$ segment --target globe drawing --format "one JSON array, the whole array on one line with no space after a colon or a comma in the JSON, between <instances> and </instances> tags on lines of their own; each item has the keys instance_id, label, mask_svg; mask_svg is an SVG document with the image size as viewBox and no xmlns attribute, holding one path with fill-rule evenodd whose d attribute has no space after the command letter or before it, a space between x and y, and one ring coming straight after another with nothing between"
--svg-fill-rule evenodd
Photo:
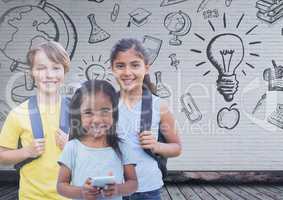
<instances>
[{"instance_id":1,"label":"globe drawing","mask_svg":"<svg viewBox=\"0 0 283 200\"><path fill-rule=\"evenodd\" d=\"M72 58L77 44L77 33L74 24L66 13L54 5L42 0L38 5L24 5L11 8L4 13L0 18L0 50L11 62L10 68L11 72L18 71L24 73L25 77L23 83L14 86L11 91L12 99L17 102L21 102L30 96L30 90L34 89L33 83L31 84L32 79L27 72L30 68L27 65L26 55L29 49L34 45L47 41L52 40L60 42Z\"/></svg>"},{"instance_id":2,"label":"globe drawing","mask_svg":"<svg viewBox=\"0 0 283 200\"><path fill-rule=\"evenodd\" d=\"M54 40L58 41L58 28L54 20L47 12L40 8L35 6L23 6L17 7L11 9L3 15L0 21L1 25L0 33L1 37L0 42L1 45L0 48L4 55L8 58L13 61L10 69L13 71L19 67L26 68L26 54L31 47L35 44L46 41L50 40Z\"/></svg>"},{"instance_id":3,"label":"globe drawing","mask_svg":"<svg viewBox=\"0 0 283 200\"><path fill-rule=\"evenodd\" d=\"M181 11L169 13L165 18L164 23L165 28L169 31L169 33L173 35L175 37L169 41L169 44L172 45L181 45L182 43L182 41L178 39L178 36L182 36L187 34L190 30L191 26L191 21L189 16L185 13L180 10Z\"/></svg>"}]
</instances>

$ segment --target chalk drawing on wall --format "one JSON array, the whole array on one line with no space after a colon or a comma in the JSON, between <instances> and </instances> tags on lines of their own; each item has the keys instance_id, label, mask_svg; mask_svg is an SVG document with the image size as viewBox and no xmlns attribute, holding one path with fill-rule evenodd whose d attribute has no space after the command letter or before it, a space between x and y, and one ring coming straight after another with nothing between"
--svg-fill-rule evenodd
<instances>
[{"instance_id":1,"label":"chalk drawing on wall","mask_svg":"<svg viewBox=\"0 0 283 200\"><path fill-rule=\"evenodd\" d=\"M149 55L149 65L152 65L157 57L158 57L162 44L162 40L158 38L152 36L146 35L144 35L143 40L143 44L146 50Z\"/></svg>"},{"instance_id":2,"label":"chalk drawing on wall","mask_svg":"<svg viewBox=\"0 0 283 200\"><path fill-rule=\"evenodd\" d=\"M26 53L33 45L44 41L53 40L60 42L65 48L71 57L73 56L77 42L77 33L74 24L66 14L66 13L55 6L42 0L37 6L30 5L20 6L9 9L0 17L0 39L0 49L3 54L12 61L10 68L13 72L16 68L29 69L26 65ZM7 35L10 37L7 41Z\"/></svg>"},{"instance_id":3,"label":"chalk drawing on wall","mask_svg":"<svg viewBox=\"0 0 283 200\"><path fill-rule=\"evenodd\" d=\"M116 22L117 19L119 14L120 9L120 5L118 3L114 3L116 4L113 6L113 9L111 13L110 14L110 18L113 23Z\"/></svg>"},{"instance_id":4,"label":"chalk drawing on wall","mask_svg":"<svg viewBox=\"0 0 283 200\"><path fill-rule=\"evenodd\" d=\"M203 12L203 18L205 19L214 18L218 18L219 17L219 13L218 9L208 9L204 11Z\"/></svg>"},{"instance_id":5,"label":"chalk drawing on wall","mask_svg":"<svg viewBox=\"0 0 283 200\"><path fill-rule=\"evenodd\" d=\"M268 90L271 91L283 91L283 66L279 65L279 67L275 62L275 60L272 60L272 62L273 68L269 68L265 69L263 73L263 77L265 81L268 81Z\"/></svg>"},{"instance_id":6,"label":"chalk drawing on wall","mask_svg":"<svg viewBox=\"0 0 283 200\"><path fill-rule=\"evenodd\" d=\"M189 33L192 24L189 15L188 15L180 10L176 12L172 12L167 15L164 20L164 24L165 28L169 31L169 34L173 35L173 38L169 40L169 44L171 45L178 46L182 44L182 41L177 37L182 36L183 36Z\"/></svg>"},{"instance_id":7,"label":"chalk drawing on wall","mask_svg":"<svg viewBox=\"0 0 283 200\"><path fill-rule=\"evenodd\" d=\"M240 113L238 109L233 106L235 106L238 104L234 103L228 108L229 107L224 107L220 109L217 115L217 123L220 128L222 128L229 129L229 130L233 129L238 125L240 118Z\"/></svg>"},{"instance_id":8,"label":"chalk drawing on wall","mask_svg":"<svg viewBox=\"0 0 283 200\"><path fill-rule=\"evenodd\" d=\"M26 54L31 47L37 44L45 41L54 40L60 42L69 54L71 59L73 57L77 43L77 34L76 29L72 21L65 12L54 5L43 0L36 5L26 5L14 7L7 10L0 18L0 50L11 62L10 68L11 72L15 72L15 71L23 73L24 78L24 82L13 86L11 93L12 99L16 102L22 102L27 97L25 93L29 94L34 88L33 81L30 74L30 67L27 65ZM25 91L21 91L22 88Z\"/></svg>"},{"instance_id":9,"label":"chalk drawing on wall","mask_svg":"<svg viewBox=\"0 0 283 200\"><path fill-rule=\"evenodd\" d=\"M177 59L177 57L176 53L173 53L168 56L170 58L171 62L170 61L170 66L173 66L177 71L178 67L179 63L180 65L180 60Z\"/></svg>"},{"instance_id":10,"label":"chalk drawing on wall","mask_svg":"<svg viewBox=\"0 0 283 200\"><path fill-rule=\"evenodd\" d=\"M130 18L128 22L127 27L130 27L132 23L133 24L138 27L140 27L147 23L148 23L149 19L149 17L152 13L149 11L143 8L138 8L134 10L127 14L131 17Z\"/></svg>"},{"instance_id":11,"label":"chalk drawing on wall","mask_svg":"<svg viewBox=\"0 0 283 200\"><path fill-rule=\"evenodd\" d=\"M21 103L28 99L31 96L35 94L35 92L34 88L36 88L36 84L35 86L34 83L30 74L30 71L26 71L25 73L19 72L17 72L15 77L9 88L11 88L11 100L17 103Z\"/></svg>"},{"instance_id":12,"label":"chalk drawing on wall","mask_svg":"<svg viewBox=\"0 0 283 200\"><path fill-rule=\"evenodd\" d=\"M282 92L283 90L283 66L279 65L276 64L275 60L272 60L272 62L273 68L269 68L265 69L263 73L263 77L265 81L268 81L268 91L275 91ZM276 108L267 118L267 121L272 124L280 128L283 128L283 104L281 103L277 103Z\"/></svg>"},{"instance_id":13,"label":"chalk drawing on wall","mask_svg":"<svg viewBox=\"0 0 283 200\"><path fill-rule=\"evenodd\" d=\"M233 0L225 0L225 3L226 7L230 7L232 3Z\"/></svg>"},{"instance_id":14,"label":"chalk drawing on wall","mask_svg":"<svg viewBox=\"0 0 283 200\"><path fill-rule=\"evenodd\" d=\"M159 96L161 98L167 98L171 96L171 92L170 91L165 85L162 81L162 73L161 71L157 71L155 72L156 84L156 88L157 92L156 90L157 96Z\"/></svg>"},{"instance_id":15,"label":"chalk drawing on wall","mask_svg":"<svg viewBox=\"0 0 283 200\"><path fill-rule=\"evenodd\" d=\"M199 109L192 95L188 92L187 92L180 97L180 101L182 106L182 112L184 112L189 121L194 122L200 121L202 118L202 114Z\"/></svg>"},{"instance_id":16,"label":"chalk drawing on wall","mask_svg":"<svg viewBox=\"0 0 283 200\"><path fill-rule=\"evenodd\" d=\"M275 111L274 111L268 116L267 121L272 124L282 129L283 129L283 104L277 104L276 109Z\"/></svg>"},{"instance_id":17,"label":"chalk drawing on wall","mask_svg":"<svg viewBox=\"0 0 283 200\"><path fill-rule=\"evenodd\" d=\"M168 6L180 3L188 0L163 0L160 5L160 7Z\"/></svg>"},{"instance_id":18,"label":"chalk drawing on wall","mask_svg":"<svg viewBox=\"0 0 283 200\"><path fill-rule=\"evenodd\" d=\"M98 3L100 3L104 1L105 0L89 0L87 1L92 1Z\"/></svg>"},{"instance_id":19,"label":"chalk drawing on wall","mask_svg":"<svg viewBox=\"0 0 283 200\"><path fill-rule=\"evenodd\" d=\"M4 122L6 119L9 113L9 112L11 109L10 107L4 100L0 99L0 126L2 127Z\"/></svg>"},{"instance_id":20,"label":"chalk drawing on wall","mask_svg":"<svg viewBox=\"0 0 283 200\"><path fill-rule=\"evenodd\" d=\"M271 23L275 22L283 16L283 0L274 0L272 1L260 0L256 2L256 7L258 10L257 15L256 13L257 18L258 18L266 22Z\"/></svg>"},{"instance_id":21,"label":"chalk drawing on wall","mask_svg":"<svg viewBox=\"0 0 283 200\"><path fill-rule=\"evenodd\" d=\"M266 93L264 93L257 102L252 112L252 114L255 114L260 107L262 106L266 99Z\"/></svg>"},{"instance_id":22,"label":"chalk drawing on wall","mask_svg":"<svg viewBox=\"0 0 283 200\"><path fill-rule=\"evenodd\" d=\"M98 43L106 40L110 38L110 34L108 33L100 27L97 23L95 19L95 14L92 13L88 15L88 18L91 25L91 30L88 42L91 44L94 43Z\"/></svg>"},{"instance_id":23,"label":"chalk drawing on wall","mask_svg":"<svg viewBox=\"0 0 283 200\"><path fill-rule=\"evenodd\" d=\"M199 5L197 11L197 13L202 11L206 9L206 7L207 3L211 0L202 0Z\"/></svg>"},{"instance_id":24,"label":"chalk drawing on wall","mask_svg":"<svg viewBox=\"0 0 283 200\"><path fill-rule=\"evenodd\" d=\"M94 80L105 80L113 83L111 72L110 73L105 65L109 62L109 59L103 62L102 59L102 55L99 55L98 59L96 61L94 57L95 56L91 56L91 61L87 61L86 59L82 59L83 66L78 66L77 69L78 70L77 73L79 79Z\"/></svg>"},{"instance_id":25,"label":"chalk drawing on wall","mask_svg":"<svg viewBox=\"0 0 283 200\"><path fill-rule=\"evenodd\" d=\"M224 97L225 101L229 102L233 100L235 94L238 90L238 82L236 74L239 70L238 69L241 64L244 60L244 57L248 55L256 57L259 57L259 54L255 53L247 52L245 50L245 45L256 45L261 44L261 41L254 41L244 44L242 39L240 35L233 33L225 33L227 32L218 34L210 39L207 45L206 50L206 56L212 65L217 69L218 73L218 78L216 82L217 88L220 94ZM208 41L205 37L195 32L195 36L203 42ZM246 37L246 36L256 29L257 25L255 25L246 32L242 37ZM216 33L215 27L209 19L208 22L212 31ZM226 21L226 16L224 12L223 19L223 26L225 30L227 26ZM239 20L236 26L237 30L243 19L244 15L242 15ZM190 49L194 53L202 54L203 51L196 49ZM201 66L207 62L205 60L200 62L196 64L196 68L197 67ZM253 69L256 67L246 61L245 64L249 67ZM205 76L209 74L211 70L209 70L202 75ZM242 70L243 75L246 76L245 70Z\"/></svg>"}]
</instances>

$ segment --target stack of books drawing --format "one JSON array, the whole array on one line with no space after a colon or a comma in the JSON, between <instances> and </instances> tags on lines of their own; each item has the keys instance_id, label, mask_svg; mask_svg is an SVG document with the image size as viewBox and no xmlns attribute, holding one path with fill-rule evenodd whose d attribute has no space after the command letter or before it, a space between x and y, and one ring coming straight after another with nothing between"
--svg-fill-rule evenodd
<instances>
[{"instance_id":1,"label":"stack of books drawing","mask_svg":"<svg viewBox=\"0 0 283 200\"><path fill-rule=\"evenodd\" d=\"M259 10L257 13L257 17L269 23L273 23L274 22L283 16L283 0L260 0L256 2L256 8L260 9Z\"/></svg>"}]
</instances>

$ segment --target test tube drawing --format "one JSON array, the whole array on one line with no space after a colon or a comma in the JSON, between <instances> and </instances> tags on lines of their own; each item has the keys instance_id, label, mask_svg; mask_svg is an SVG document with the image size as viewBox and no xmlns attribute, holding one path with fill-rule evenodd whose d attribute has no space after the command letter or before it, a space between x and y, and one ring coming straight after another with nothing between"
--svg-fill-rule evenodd
<instances>
[{"instance_id":1,"label":"test tube drawing","mask_svg":"<svg viewBox=\"0 0 283 200\"><path fill-rule=\"evenodd\" d=\"M171 60L170 66L176 67L175 68L177 71L178 67L178 66L180 62L180 60L178 60L175 53L173 53L168 56Z\"/></svg>"},{"instance_id":2,"label":"test tube drawing","mask_svg":"<svg viewBox=\"0 0 283 200\"><path fill-rule=\"evenodd\" d=\"M162 83L161 76L161 74L162 76L161 71L157 71L155 72L156 82L156 88L157 92L156 90L157 96L159 96L161 98L166 98L171 96L171 94L168 88Z\"/></svg>"},{"instance_id":3,"label":"test tube drawing","mask_svg":"<svg viewBox=\"0 0 283 200\"><path fill-rule=\"evenodd\" d=\"M202 119L202 115L195 102L191 94L189 92L187 93L182 95L180 99L181 103L183 108L182 107L182 112L184 112L188 119L192 122L196 122Z\"/></svg>"}]
</instances>

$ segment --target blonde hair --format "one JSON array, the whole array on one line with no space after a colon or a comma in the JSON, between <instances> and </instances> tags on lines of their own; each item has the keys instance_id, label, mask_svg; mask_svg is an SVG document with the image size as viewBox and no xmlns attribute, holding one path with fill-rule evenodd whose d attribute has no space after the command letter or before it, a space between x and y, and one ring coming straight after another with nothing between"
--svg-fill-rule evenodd
<instances>
[{"instance_id":1,"label":"blonde hair","mask_svg":"<svg viewBox=\"0 0 283 200\"><path fill-rule=\"evenodd\" d=\"M31 48L27 54L27 64L32 68L34 63L34 59L37 52L40 51L44 52L49 59L53 62L58 64L62 64L64 68L64 71L65 73L69 71L70 63L70 59L68 54L65 49L64 49L60 43L53 41L49 41L42 43Z\"/></svg>"}]
</instances>

